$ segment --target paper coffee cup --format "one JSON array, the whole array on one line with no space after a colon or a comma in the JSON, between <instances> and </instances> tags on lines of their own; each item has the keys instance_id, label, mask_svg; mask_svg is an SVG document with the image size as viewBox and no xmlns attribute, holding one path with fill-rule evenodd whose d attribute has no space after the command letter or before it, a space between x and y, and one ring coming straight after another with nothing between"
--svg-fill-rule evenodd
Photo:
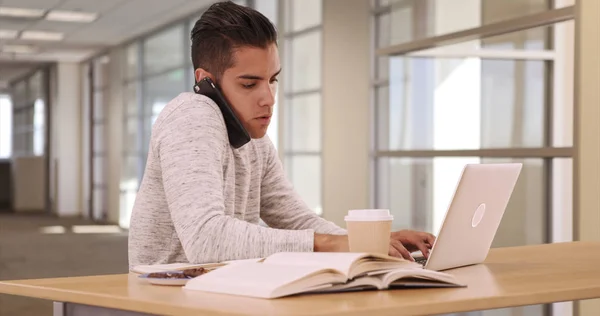
<instances>
[{"instance_id":1,"label":"paper coffee cup","mask_svg":"<svg viewBox=\"0 0 600 316\"><path fill-rule=\"evenodd\" d=\"M387 209L363 209L361 210L350 210L345 218L348 234L350 252L355 252L378 253L387 255L389 252L391 229L393 217Z\"/></svg>"}]
</instances>

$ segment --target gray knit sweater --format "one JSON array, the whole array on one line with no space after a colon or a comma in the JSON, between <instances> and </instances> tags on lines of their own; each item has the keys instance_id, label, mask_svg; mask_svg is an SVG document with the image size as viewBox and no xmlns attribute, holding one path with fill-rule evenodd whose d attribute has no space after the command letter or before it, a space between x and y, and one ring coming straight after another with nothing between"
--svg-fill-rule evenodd
<instances>
[{"instance_id":1,"label":"gray knit sweater","mask_svg":"<svg viewBox=\"0 0 600 316\"><path fill-rule=\"evenodd\" d=\"M129 235L129 265L183 262L200 263L263 257L273 253L285 251L313 252L314 233L345 234L345 230L318 216L307 207L286 178L276 151L269 138L255 139L238 149L233 149L229 144L223 116L215 103L208 98L192 93L182 93L168 104L159 115L152 129L146 168L132 212ZM258 225L261 218L269 227Z\"/></svg>"}]
</instances>

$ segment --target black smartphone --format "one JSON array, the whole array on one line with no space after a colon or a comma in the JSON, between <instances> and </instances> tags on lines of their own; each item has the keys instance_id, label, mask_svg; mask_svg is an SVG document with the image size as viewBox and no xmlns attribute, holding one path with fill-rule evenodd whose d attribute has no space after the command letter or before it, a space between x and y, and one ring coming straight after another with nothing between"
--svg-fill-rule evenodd
<instances>
[{"instance_id":1,"label":"black smartphone","mask_svg":"<svg viewBox=\"0 0 600 316\"><path fill-rule=\"evenodd\" d=\"M231 107L224 97L217 84L215 84L210 78L206 77L195 84L194 89L195 92L206 96L213 100L219 107L223 115L228 134L229 141L232 147L236 148L240 148L251 140L251 138L249 134L233 111Z\"/></svg>"}]
</instances>

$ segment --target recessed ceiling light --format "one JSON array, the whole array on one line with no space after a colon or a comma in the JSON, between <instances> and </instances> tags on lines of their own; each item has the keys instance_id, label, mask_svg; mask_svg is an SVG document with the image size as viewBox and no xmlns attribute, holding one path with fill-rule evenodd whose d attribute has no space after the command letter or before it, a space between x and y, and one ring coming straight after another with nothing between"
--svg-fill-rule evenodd
<instances>
[{"instance_id":1,"label":"recessed ceiling light","mask_svg":"<svg viewBox=\"0 0 600 316\"><path fill-rule=\"evenodd\" d=\"M14 39L17 37L18 33L19 32L15 30L1 29L0 30L0 39Z\"/></svg>"},{"instance_id":2,"label":"recessed ceiling light","mask_svg":"<svg viewBox=\"0 0 600 316\"><path fill-rule=\"evenodd\" d=\"M97 19L98 15L97 13L85 12L72 11L56 10L51 10L46 14L45 18L51 21L74 22L78 22L87 23L92 22Z\"/></svg>"},{"instance_id":3,"label":"recessed ceiling light","mask_svg":"<svg viewBox=\"0 0 600 316\"><path fill-rule=\"evenodd\" d=\"M59 41L63 39L65 34L61 33L54 32L40 31L31 31L27 30L29 31L23 31L21 34L20 38L24 40L31 40L52 41Z\"/></svg>"},{"instance_id":4,"label":"recessed ceiling light","mask_svg":"<svg viewBox=\"0 0 600 316\"><path fill-rule=\"evenodd\" d=\"M24 45L5 45L2 47L2 51L8 53L26 54L30 54L35 52L37 51L34 46Z\"/></svg>"},{"instance_id":5,"label":"recessed ceiling light","mask_svg":"<svg viewBox=\"0 0 600 316\"><path fill-rule=\"evenodd\" d=\"M15 8L11 7L0 7L0 16L12 17L27 18L39 18L43 16L45 12L45 10L37 9Z\"/></svg>"}]
</instances>

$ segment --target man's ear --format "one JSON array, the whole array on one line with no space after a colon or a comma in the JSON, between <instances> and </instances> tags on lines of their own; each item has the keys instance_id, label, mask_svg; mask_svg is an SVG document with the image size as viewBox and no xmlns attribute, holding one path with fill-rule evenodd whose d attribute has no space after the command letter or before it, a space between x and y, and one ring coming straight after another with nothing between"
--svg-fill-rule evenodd
<instances>
[{"instance_id":1,"label":"man's ear","mask_svg":"<svg viewBox=\"0 0 600 316\"><path fill-rule=\"evenodd\" d=\"M208 77L214 81L215 79L213 75L207 71L202 68L197 68L194 73L195 78L195 82L199 82L201 80L206 77Z\"/></svg>"}]
</instances>

